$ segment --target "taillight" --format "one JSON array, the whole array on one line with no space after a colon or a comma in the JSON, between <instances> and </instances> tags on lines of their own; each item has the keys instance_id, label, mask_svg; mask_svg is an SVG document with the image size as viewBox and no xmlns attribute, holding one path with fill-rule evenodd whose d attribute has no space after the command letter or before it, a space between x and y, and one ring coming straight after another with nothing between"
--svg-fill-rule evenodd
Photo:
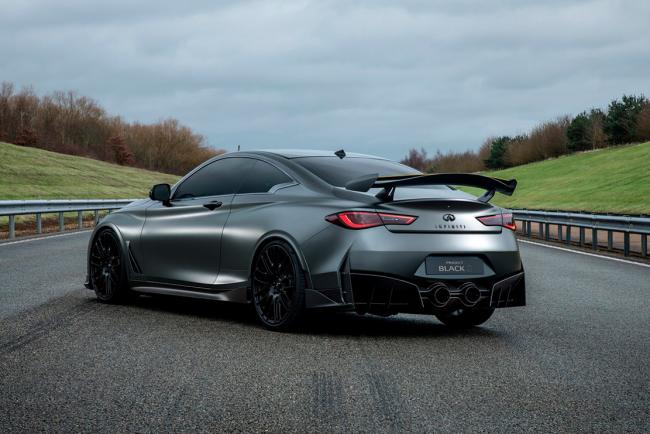
<instances>
[{"instance_id":1,"label":"taillight","mask_svg":"<svg viewBox=\"0 0 650 434\"><path fill-rule=\"evenodd\" d=\"M364 229L384 225L409 225L415 221L417 217L413 216L363 211L345 211L326 216L325 219L330 222L351 229Z\"/></svg>"},{"instance_id":2,"label":"taillight","mask_svg":"<svg viewBox=\"0 0 650 434\"><path fill-rule=\"evenodd\" d=\"M480 222L487 226L501 226L514 231L516 230L516 225L512 213L502 213L504 214L491 215L487 216L477 217Z\"/></svg>"},{"instance_id":3,"label":"taillight","mask_svg":"<svg viewBox=\"0 0 650 434\"><path fill-rule=\"evenodd\" d=\"M503 219L503 227L504 227L513 231L516 231L516 224L512 213L504 213L503 215L502 213Z\"/></svg>"}]
</instances>

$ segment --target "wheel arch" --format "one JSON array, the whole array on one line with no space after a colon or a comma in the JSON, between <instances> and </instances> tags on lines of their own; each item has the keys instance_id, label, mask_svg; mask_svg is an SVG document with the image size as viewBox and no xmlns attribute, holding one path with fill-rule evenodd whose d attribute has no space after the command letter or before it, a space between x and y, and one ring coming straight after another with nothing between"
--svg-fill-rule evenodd
<instances>
[{"instance_id":1,"label":"wheel arch","mask_svg":"<svg viewBox=\"0 0 650 434\"><path fill-rule=\"evenodd\" d=\"M92 289L92 283L90 279L90 254L92 246L95 240L100 233L105 230L111 230L117 238L121 247L122 263L129 264L127 253L128 246L124 237L117 225L110 222L105 222L97 225L91 235L88 245L86 259L86 281L85 285L88 289ZM127 281L129 280L130 272L130 265L127 265L126 272Z\"/></svg>"},{"instance_id":2,"label":"wheel arch","mask_svg":"<svg viewBox=\"0 0 650 434\"><path fill-rule=\"evenodd\" d=\"M278 231L274 231L266 234L260 238L256 244L249 263L248 272L249 278L252 274L252 269L254 261L261 248L270 242L276 240L280 240L288 243L293 249L300 263L300 266L304 275L307 288L312 288L310 273L308 264L301 249L300 250L299 243L292 236L285 232Z\"/></svg>"}]
</instances>

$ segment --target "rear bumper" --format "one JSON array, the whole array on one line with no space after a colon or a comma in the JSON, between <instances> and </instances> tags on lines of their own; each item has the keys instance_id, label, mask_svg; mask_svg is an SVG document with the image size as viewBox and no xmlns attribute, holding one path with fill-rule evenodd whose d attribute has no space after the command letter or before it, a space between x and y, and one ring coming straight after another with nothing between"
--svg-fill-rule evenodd
<instances>
[{"instance_id":1,"label":"rear bumper","mask_svg":"<svg viewBox=\"0 0 650 434\"><path fill-rule=\"evenodd\" d=\"M506 230L496 233L392 233L382 226L361 231L351 231L332 225L303 244L303 252L309 267L313 296L307 295L307 307L344 306L362 312L384 313L407 312L437 312L450 309L455 306L508 307L525 305L525 280L515 234ZM424 265L429 256L449 257L468 256L480 258L486 266L483 274L471 276L436 276L427 274ZM448 303L432 302L436 288L434 284L449 291ZM469 290L471 304L465 298Z\"/></svg>"},{"instance_id":2,"label":"rear bumper","mask_svg":"<svg viewBox=\"0 0 650 434\"><path fill-rule=\"evenodd\" d=\"M319 292L318 296L308 297L308 308L328 308L332 307L347 308L361 314L368 313L383 315L390 315L398 313L428 313L432 314L462 308L501 308L522 306L526 305L525 284L525 273L521 271L504 278L480 279L481 280L436 281L424 286L417 283L390 276L354 272L344 269L341 273L342 288L336 291Z\"/></svg>"},{"instance_id":3,"label":"rear bumper","mask_svg":"<svg viewBox=\"0 0 650 434\"><path fill-rule=\"evenodd\" d=\"M351 299L356 311L360 313L391 314L402 312L413 313L432 313L460 308L500 308L520 306L525 306L525 276L523 271L506 278L497 280L493 283L481 281L437 281L425 287L404 280L386 276L355 273L350 273Z\"/></svg>"}]
</instances>

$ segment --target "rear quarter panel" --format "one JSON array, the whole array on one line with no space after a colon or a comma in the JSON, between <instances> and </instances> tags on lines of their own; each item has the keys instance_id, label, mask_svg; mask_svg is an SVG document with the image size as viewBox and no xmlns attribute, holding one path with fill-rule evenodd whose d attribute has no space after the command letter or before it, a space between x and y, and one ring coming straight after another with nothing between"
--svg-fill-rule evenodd
<instances>
[{"instance_id":1,"label":"rear quarter panel","mask_svg":"<svg viewBox=\"0 0 650 434\"><path fill-rule=\"evenodd\" d=\"M253 258L257 249L265 242L273 238L280 238L290 242L298 253L305 269L309 274L315 262L304 256L304 247L308 240L332 225L325 221L325 216L346 207L358 206L359 204L316 194L297 185L269 194L256 194L236 195L233 201L231 213L222 236L221 266L217 284L231 284L248 281Z\"/></svg>"}]
</instances>

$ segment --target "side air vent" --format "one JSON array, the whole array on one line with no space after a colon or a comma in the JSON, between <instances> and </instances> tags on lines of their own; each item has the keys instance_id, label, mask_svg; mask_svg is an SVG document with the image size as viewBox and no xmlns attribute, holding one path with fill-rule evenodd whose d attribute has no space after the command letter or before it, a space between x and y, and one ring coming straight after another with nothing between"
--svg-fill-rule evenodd
<instances>
[{"instance_id":1,"label":"side air vent","mask_svg":"<svg viewBox=\"0 0 650 434\"><path fill-rule=\"evenodd\" d=\"M354 302L352 287L350 272L350 267L349 258L346 256L345 260L344 260L340 270L341 288L341 297L344 303L349 304L353 304Z\"/></svg>"},{"instance_id":2,"label":"side air vent","mask_svg":"<svg viewBox=\"0 0 650 434\"><path fill-rule=\"evenodd\" d=\"M129 261L132 269L135 273L142 274L142 271L133 254L130 243L129 243L128 247L128 251Z\"/></svg>"}]
</instances>

